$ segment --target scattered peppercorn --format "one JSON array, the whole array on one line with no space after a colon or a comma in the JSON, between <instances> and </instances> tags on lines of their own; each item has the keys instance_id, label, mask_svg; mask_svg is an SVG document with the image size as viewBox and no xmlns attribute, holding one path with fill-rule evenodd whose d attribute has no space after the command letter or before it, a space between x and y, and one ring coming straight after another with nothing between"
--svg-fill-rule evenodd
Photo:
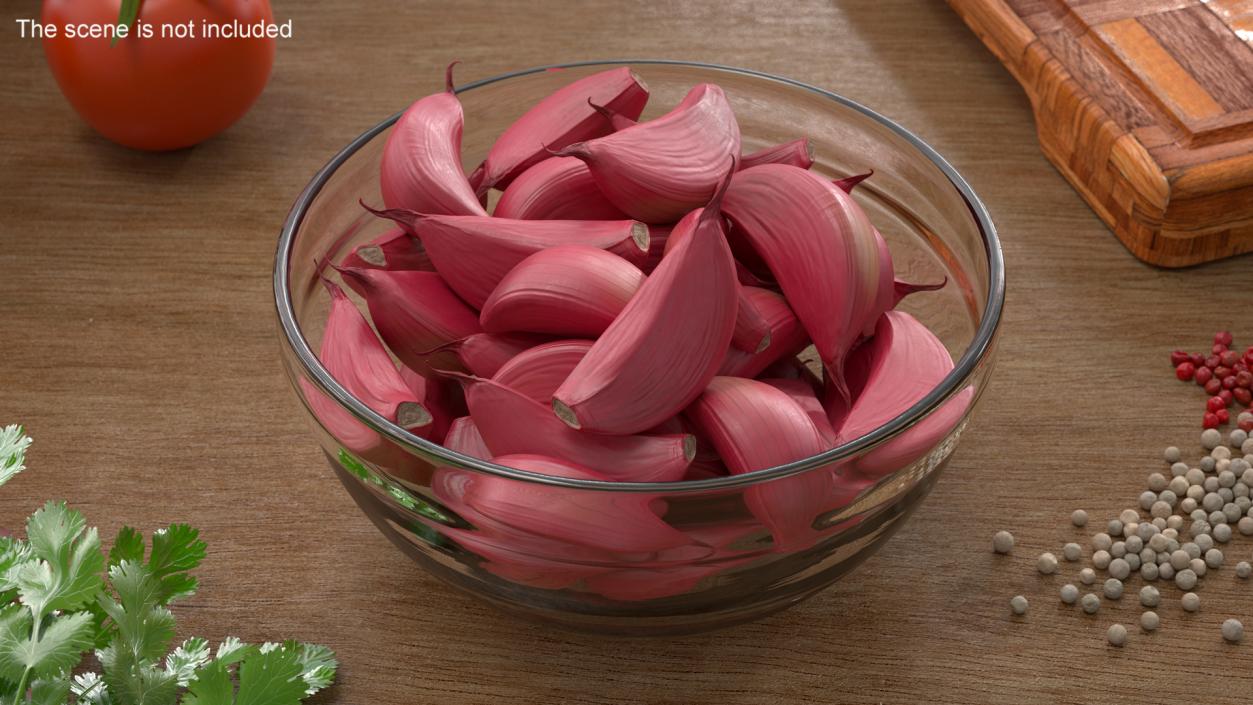
<instances>
[{"instance_id":1,"label":"scattered peppercorn","mask_svg":"<svg viewBox=\"0 0 1253 705\"><path fill-rule=\"evenodd\" d=\"M996 553L1001 554L1007 554L1011 552L1014 545L1014 537L1010 532L1002 530L997 532L993 538L993 548Z\"/></svg>"},{"instance_id":2,"label":"scattered peppercorn","mask_svg":"<svg viewBox=\"0 0 1253 705\"><path fill-rule=\"evenodd\" d=\"M1037 568L1040 573L1046 575L1052 574L1056 572L1058 567L1058 562L1053 553L1045 552L1040 555L1037 560Z\"/></svg>"},{"instance_id":3,"label":"scattered peppercorn","mask_svg":"<svg viewBox=\"0 0 1253 705\"><path fill-rule=\"evenodd\" d=\"M1073 604L1079 599L1079 590L1074 584L1065 584L1060 590L1060 598L1063 603L1068 604Z\"/></svg>"},{"instance_id":4,"label":"scattered peppercorn","mask_svg":"<svg viewBox=\"0 0 1253 705\"><path fill-rule=\"evenodd\" d=\"M1140 623L1143 630L1151 632L1157 630L1160 625L1160 620L1158 615L1153 611L1145 611L1140 618Z\"/></svg>"},{"instance_id":5,"label":"scattered peppercorn","mask_svg":"<svg viewBox=\"0 0 1253 705\"><path fill-rule=\"evenodd\" d=\"M1127 629L1121 624L1112 624L1107 631L1107 639L1111 645L1120 647L1125 644L1127 637Z\"/></svg>"},{"instance_id":6,"label":"scattered peppercorn","mask_svg":"<svg viewBox=\"0 0 1253 705\"><path fill-rule=\"evenodd\" d=\"M1017 595L1010 600L1010 605L1012 612L1016 615L1024 615L1027 611L1029 604L1027 598L1022 595Z\"/></svg>"},{"instance_id":7,"label":"scattered peppercorn","mask_svg":"<svg viewBox=\"0 0 1253 705\"><path fill-rule=\"evenodd\" d=\"M1080 602L1082 610L1088 614L1094 614L1100 609L1100 599L1095 593L1087 593L1081 598Z\"/></svg>"},{"instance_id":8,"label":"scattered peppercorn","mask_svg":"<svg viewBox=\"0 0 1253 705\"><path fill-rule=\"evenodd\" d=\"M1226 619L1221 626L1221 632L1224 639L1229 642L1233 643L1237 643L1241 641L1243 636L1243 625L1238 619Z\"/></svg>"},{"instance_id":9,"label":"scattered peppercorn","mask_svg":"<svg viewBox=\"0 0 1253 705\"><path fill-rule=\"evenodd\" d=\"M1188 612L1197 612L1200 607L1200 598L1195 592L1186 592L1181 598L1181 605L1184 610Z\"/></svg>"},{"instance_id":10,"label":"scattered peppercorn","mask_svg":"<svg viewBox=\"0 0 1253 705\"><path fill-rule=\"evenodd\" d=\"M1077 509L1072 512L1071 519L1072 524L1077 527L1082 527L1086 525L1088 521L1088 517L1087 512L1081 509Z\"/></svg>"}]
</instances>

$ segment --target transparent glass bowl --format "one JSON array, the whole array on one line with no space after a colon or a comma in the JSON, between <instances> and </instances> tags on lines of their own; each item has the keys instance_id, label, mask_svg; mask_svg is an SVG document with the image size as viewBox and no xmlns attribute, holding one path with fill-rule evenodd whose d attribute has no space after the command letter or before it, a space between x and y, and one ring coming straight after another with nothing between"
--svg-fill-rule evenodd
<instances>
[{"instance_id":1,"label":"transparent glass bowl","mask_svg":"<svg viewBox=\"0 0 1253 705\"><path fill-rule=\"evenodd\" d=\"M806 135L816 147L815 171L833 177L876 170L853 194L889 241L900 279L927 283L948 276L944 290L911 296L901 306L924 322L944 341L958 365L942 384L912 408L870 434L815 457L744 475L670 484L612 484L541 476L457 454L410 434L364 406L331 378L315 356L329 301L316 276L315 259L336 258L387 228L363 212L357 199L379 204L378 161L395 115L372 128L337 153L297 198L278 242L274 284L285 367L332 469L364 512L393 543L435 576L511 612L570 627L601 632L656 634L700 631L752 620L797 603L847 573L882 545L928 492L955 447L992 372L996 333L1005 296L1000 245L986 210L961 176L923 141L875 112L830 92L794 81L749 70L683 62L640 60L539 67L465 85L458 92L465 108L464 157L467 171L479 163L496 136L535 101L576 78L620 64L632 65L652 93L644 119L664 113L698 82L722 85L737 114L746 151ZM474 481L524 483L566 501L606 505L646 502L692 543L647 553L622 553L530 533L457 503L459 485ZM769 531L746 509L745 498L773 483L798 483L816 473L842 474L879 450L901 466L855 493L841 492L796 510L812 514L813 541L778 551ZM886 447L950 401L960 412L936 441L905 455ZM355 454L362 438L335 438L312 410L331 404L359 420L373 450Z\"/></svg>"}]
</instances>

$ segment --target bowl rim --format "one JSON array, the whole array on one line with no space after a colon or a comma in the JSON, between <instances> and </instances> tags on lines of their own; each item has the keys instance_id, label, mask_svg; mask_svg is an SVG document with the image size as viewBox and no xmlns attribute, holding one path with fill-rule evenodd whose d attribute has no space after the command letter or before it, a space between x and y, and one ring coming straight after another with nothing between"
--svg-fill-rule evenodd
<instances>
[{"instance_id":1,"label":"bowl rim","mask_svg":"<svg viewBox=\"0 0 1253 705\"><path fill-rule=\"evenodd\" d=\"M737 489L796 475L833 463L883 443L921 419L962 389L990 352L1001 321L1005 295L1004 259L996 229L986 208L965 179L938 152L912 132L874 110L839 94L796 80L761 71L711 63L666 59L606 59L543 65L497 75L456 87L456 94L496 83L554 69L643 65L685 66L764 79L807 91L864 114L906 140L941 171L967 204L983 239L988 267L989 284L985 308L973 339L952 370L935 388L904 412L865 435L816 455L785 464L742 474L698 480L670 482L625 482L582 480L556 477L512 468L458 453L406 431L363 404L341 386L320 363L296 320L290 293L290 263L295 236L310 206L335 171L365 145L398 120L403 110L371 127L334 155L314 176L298 196L284 222L277 245L273 278L275 303L283 336L306 375L325 393L367 426L409 451L449 462L453 467L516 480L563 487L603 491L677 494Z\"/></svg>"}]
</instances>

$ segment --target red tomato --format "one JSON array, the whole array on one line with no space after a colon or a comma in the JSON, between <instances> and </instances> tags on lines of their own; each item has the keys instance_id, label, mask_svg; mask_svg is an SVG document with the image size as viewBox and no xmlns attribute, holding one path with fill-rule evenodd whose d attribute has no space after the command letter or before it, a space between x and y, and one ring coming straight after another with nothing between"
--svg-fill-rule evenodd
<instances>
[{"instance_id":1,"label":"red tomato","mask_svg":"<svg viewBox=\"0 0 1253 705\"><path fill-rule=\"evenodd\" d=\"M41 22L58 26L56 37L42 40L48 63L63 93L81 117L106 138L126 146L146 150L169 150L192 146L226 129L246 112L264 88L271 70L275 49L275 39L204 39L199 31L202 21L214 24L273 22L269 0L146 0L140 4L139 20L154 29L152 38L143 38L136 32L112 45L109 38L66 38L65 24L117 24L120 0L44 0ZM162 24L186 24L190 19L197 30L195 38L162 38Z\"/></svg>"}]
</instances>

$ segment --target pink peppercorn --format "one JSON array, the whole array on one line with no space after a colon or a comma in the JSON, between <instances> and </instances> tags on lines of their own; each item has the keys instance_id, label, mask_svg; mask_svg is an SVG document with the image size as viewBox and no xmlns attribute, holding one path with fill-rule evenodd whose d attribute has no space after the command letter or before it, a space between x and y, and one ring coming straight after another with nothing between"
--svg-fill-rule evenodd
<instances>
[{"instance_id":1,"label":"pink peppercorn","mask_svg":"<svg viewBox=\"0 0 1253 705\"><path fill-rule=\"evenodd\" d=\"M1219 426L1219 422L1217 414L1213 412L1208 412L1204 414L1202 424L1203 428L1207 429L1216 428Z\"/></svg>"},{"instance_id":2,"label":"pink peppercorn","mask_svg":"<svg viewBox=\"0 0 1253 705\"><path fill-rule=\"evenodd\" d=\"M1218 395L1221 390L1222 392L1222 384L1220 380L1215 378L1209 380L1204 386L1206 393L1211 396Z\"/></svg>"},{"instance_id":3,"label":"pink peppercorn","mask_svg":"<svg viewBox=\"0 0 1253 705\"><path fill-rule=\"evenodd\" d=\"M1217 367L1220 363L1220 358L1216 355L1211 355L1206 357L1204 363L1207 368L1213 369Z\"/></svg>"},{"instance_id":4,"label":"pink peppercorn","mask_svg":"<svg viewBox=\"0 0 1253 705\"><path fill-rule=\"evenodd\" d=\"M1199 386L1205 386L1213 377L1213 372L1210 368L1202 366L1197 366L1194 375L1194 379Z\"/></svg>"},{"instance_id":5,"label":"pink peppercorn","mask_svg":"<svg viewBox=\"0 0 1253 705\"><path fill-rule=\"evenodd\" d=\"M1241 387L1237 387L1232 393L1235 400L1247 407L1253 404L1253 391L1247 388Z\"/></svg>"},{"instance_id":6,"label":"pink peppercorn","mask_svg":"<svg viewBox=\"0 0 1253 705\"><path fill-rule=\"evenodd\" d=\"M1222 378L1221 382L1224 389L1229 390L1233 389L1237 386L1236 383L1236 377L1233 375L1229 375Z\"/></svg>"},{"instance_id":7,"label":"pink peppercorn","mask_svg":"<svg viewBox=\"0 0 1253 705\"><path fill-rule=\"evenodd\" d=\"M1221 365L1213 369L1214 375L1221 380L1226 377L1233 374L1233 370L1231 368Z\"/></svg>"},{"instance_id":8,"label":"pink peppercorn","mask_svg":"<svg viewBox=\"0 0 1253 705\"><path fill-rule=\"evenodd\" d=\"M1207 410L1211 412L1216 412L1220 409L1226 408L1228 404L1221 396L1212 396L1207 401Z\"/></svg>"},{"instance_id":9,"label":"pink peppercorn","mask_svg":"<svg viewBox=\"0 0 1253 705\"><path fill-rule=\"evenodd\" d=\"M1223 425L1229 422L1230 418L1229 411L1226 409L1221 409L1216 412L1214 412L1220 425Z\"/></svg>"},{"instance_id":10,"label":"pink peppercorn","mask_svg":"<svg viewBox=\"0 0 1253 705\"><path fill-rule=\"evenodd\" d=\"M1238 387L1249 388L1253 387L1253 374L1246 370L1238 372L1235 376L1236 380L1236 384Z\"/></svg>"},{"instance_id":11,"label":"pink peppercorn","mask_svg":"<svg viewBox=\"0 0 1253 705\"><path fill-rule=\"evenodd\" d=\"M1179 363L1176 367L1176 375L1179 380L1186 381L1193 379L1196 370L1192 363L1187 361Z\"/></svg>"},{"instance_id":12,"label":"pink peppercorn","mask_svg":"<svg viewBox=\"0 0 1253 705\"><path fill-rule=\"evenodd\" d=\"M1182 363L1190 360L1190 354L1182 350L1175 350L1170 353L1170 358L1172 366L1177 366Z\"/></svg>"},{"instance_id":13,"label":"pink peppercorn","mask_svg":"<svg viewBox=\"0 0 1253 705\"><path fill-rule=\"evenodd\" d=\"M1230 367L1234 366L1240 359L1240 355L1234 351L1228 350L1221 353L1220 357L1220 361L1223 366Z\"/></svg>"},{"instance_id":14,"label":"pink peppercorn","mask_svg":"<svg viewBox=\"0 0 1253 705\"><path fill-rule=\"evenodd\" d=\"M1199 353L1193 353L1189 359L1198 369L1204 365L1205 356Z\"/></svg>"},{"instance_id":15,"label":"pink peppercorn","mask_svg":"<svg viewBox=\"0 0 1253 705\"><path fill-rule=\"evenodd\" d=\"M1214 337L1214 342L1217 344L1221 344L1228 347L1233 341L1233 335L1228 331L1218 331Z\"/></svg>"},{"instance_id":16,"label":"pink peppercorn","mask_svg":"<svg viewBox=\"0 0 1253 705\"><path fill-rule=\"evenodd\" d=\"M1234 390L1222 389L1216 397L1223 401L1223 408L1230 406L1234 396Z\"/></svg>"},{"instance_id":17,"label":"pink peppercorn","mask_svg":"<svg viewBox=\"0 0 1253 705\"><path fill-rule=\"evenodd\" d=\"M1253 419L1247 419L1239 423L1239 428L1249 433L1253 433Z\"/></svg>"}]
</instances>

